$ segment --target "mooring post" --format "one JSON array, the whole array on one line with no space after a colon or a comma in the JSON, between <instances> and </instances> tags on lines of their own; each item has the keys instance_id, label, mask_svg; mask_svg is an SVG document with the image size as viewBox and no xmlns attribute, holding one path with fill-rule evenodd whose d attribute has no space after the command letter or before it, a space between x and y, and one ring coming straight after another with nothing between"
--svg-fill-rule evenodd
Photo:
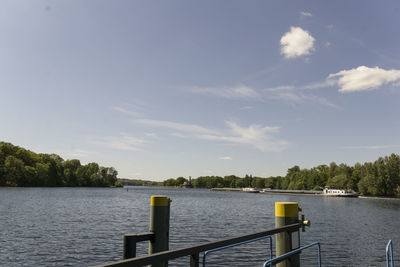
<instances>
[{"instance_id":1,"label":"mooring post","mask_svg":"<svg viewBox=\"0 0 400 267\"><path fill-rule=\"evenodd\" d=\"M299 210L298 202L275 202L275 226L279 227L292 224L299 222L298 214ZM300 234L298 230L293 232L284 232L276 234L276 256L279 256L300 247ZM300 267L300 256L301 255L297 254L277 264L276 266L281 267Z\"/></svg>"},{"instance_id":2,"label":"mooring post","mask_svg":"<svg viewBox=\"0 0 400 267\"><path fill-rule=\"evenodd\" d=\"M151 196L150 224L149 231L154 233L155 235L153 240L149 242L149 254L165 251L169 249L169 229L170 209L170 205L171 199L165 196ZM168 262L161 262L163 263L152 264L151 267L164 267L168 266Z\"/></svg>"}]
</instances>

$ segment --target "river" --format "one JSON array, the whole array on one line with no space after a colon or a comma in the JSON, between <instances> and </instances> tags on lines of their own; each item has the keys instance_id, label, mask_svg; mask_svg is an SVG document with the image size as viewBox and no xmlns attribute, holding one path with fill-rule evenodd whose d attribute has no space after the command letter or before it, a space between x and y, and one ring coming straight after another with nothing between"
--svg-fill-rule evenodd
<instances>
[{"instance_id":1,"label":"river","mask_svg":"<svg viewBox=\"0 0 400 267\"><path fill-rule=\"evenodd\" d=\"M128 189L120 188L0 188L0 266L90 266L122 259L122 238L125 233L148 232L150 200L150 195L165 195L171 198L170 249L178 248L203 242L274 228L274 202L279 201L298 201L307 219L311 220L311 226L301 236L301 245L317 241L321 244L323 266L385 266L385 247L389 239L393 239L395 262L400 262L400 199L338 198L315 196L298 196L225 192L212 192L200 189L184 189L131 187ZM208 257L207 266L260 266L267 258L268 242L264 240L212 254ZM303 266L316 266L316 248L311 248L302 253ZM170 261L170 266L188 266L188 258ZM146 255L146 241L138 246L138 255Z\"/></svg>"}]
</instances>

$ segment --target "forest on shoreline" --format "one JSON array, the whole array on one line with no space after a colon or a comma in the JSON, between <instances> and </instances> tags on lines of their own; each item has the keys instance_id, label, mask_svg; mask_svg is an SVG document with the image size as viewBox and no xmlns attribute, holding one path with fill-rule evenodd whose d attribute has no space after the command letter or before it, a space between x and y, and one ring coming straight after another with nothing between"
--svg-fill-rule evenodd
<instances>
[{"instance_id":1,"label":"forest on shoreline","mask_svg":"<svg viewBox=\"0 0 400 267\"><path fill-rule=\"evenodd\" d=\"M0 186L7 186L14 187L16 186L37 187L41 186L46 187L76 187L80 186L85 187L109 187L118 186L117 171L111 167L103 167L94 162L82 165L78 159L65 160L58 155L54 154L39 154L23 148L14 145L10 143L0 142Z\"/></svg>"},{"instance_id":2,"label":"forest on shoreline","mask_svg":"<svg viewBox=\"0 0 400 267\"><path fill-rule=\"evenodd\" d=\"M50 187L112 187L126 185L134 185L179 187L190 184L193 188L213 188L217 187L234 188L254 187L261 188L299 190L319 190L326 186L333 186L340 189L352 189L366 196L379 196L400 197L400 156L396 154L378 158L375 162L357 163L353 166L342 163L338 165L334 161L328 165L321 165L309 169L296 166L288 169L286 176L256 177L249 175L242 177L233 175L223 176L201 176L190 180L184 177L172 178L159 182L142 180L122 179L117 178L118 172L112 167L103 167L94 162L83 165L76 159L65 160L55 154L41 154L4 142L0 142L0 186L28 186L35 187L39 186Z\"/></svg>"},{"instance_id":3,"label":"forest on shoreline","mask_svg":"<svg viewBox=\"0 0 400 267\"><path fill-rule=\"evenodd\" d=\"M218 187L233 188L240 188L249 187L279 189L300 190L319 190L327 186L333 186L340 189L352 189L366 196L379 196L400 197L400 156L396 154L391 154L390 156L380 157L374 163L368 162L363 164L357 163L353 166L349 166L345 164L337 164L333 162L328 165L320 165L307 170L307 168L301 169L298 165L288 169L286 176L280 176L264 178L247 175L243 178L232 175L222 177L218 176L202 176L191 180L191 185L195 188L214 188ZM183 177L175 178L170 178L160 183L159 185L179 187L190 181Z\"/></svg>"}]
</instances>

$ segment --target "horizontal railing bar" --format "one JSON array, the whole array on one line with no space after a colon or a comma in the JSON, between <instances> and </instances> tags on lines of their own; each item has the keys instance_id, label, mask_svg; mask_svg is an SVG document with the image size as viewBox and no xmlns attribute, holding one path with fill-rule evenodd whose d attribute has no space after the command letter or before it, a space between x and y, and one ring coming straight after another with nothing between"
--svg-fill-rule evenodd
<instances>
[{"instance_id":1,"label":"horizontal railing bar","mask_svg":"<svg viewBox=\"0 0 400 267\"><path fill-rule=\"evenodd\" d=\"M125 234L124 237L128 239L133 239L137 242L146 241L152 240L154 238L155 234L152 232L144 232L146 233L132 234Z\"/></svg>"},{"instance_id":2,"label":"horizontal railing bar","mask_svg":"<svg viewBox=\"0 0 400 267\"><path fill-rule=\"evenodd\" d=\"M201 244L184 248L160 252L150 255L124 260L106 264L98 265L98 267L138 267L160 262L171 260L177 258L191 255L195 254L220 247L226 246L237 243L243 242L249 240L258 238L263 236L272 235L282 232L289 231L296 231L301 227L301 223L297 223L289 225L280 227L272 229L254 233L220 240Z\"/></svg>"},{"instance_id":3,"label":"horizontal railing bar","mask_svg":"<svg viewBox=\"0 0 400 267\"><path fill-rule=\"evenodd\" d=\"M153 242L156 235L152 232L145 232L147 233L131 234L125 234L124 236L123 259L135 258L136 256L136 245L138 242L145 241L149 241Z\"/></svg>"},{"instance_id":4,"label":"horizontal railing bar","mask_svg":"<svg viewBox=\"0 0 400 267\"><path fill-rule=\"evenodd\" d=\"M316 245L318 246L318 266L321 267L320 245L320 243L318 242L314 242L312 243L307 245L293 250L286 253L275 258L271 259L267 260L269 261L264 262L263 267L270 266L274 263L280 262L286 259L295 254L297 254L301 252L303 250Z\"/></svg>"},{"instance_id":5,"label":"horizontal railing bar","mask_svg":"<svg viewBox=\"0 0 400 267\"><path fill-rule=\"evenodd\" d=\"M269 245L270 251L270 258L272 258L272 236L268 235L269 236L265 236L250 240L241 242L239 243L233 244L226 246L213 249L205 251L203 255L203 267L206 266L206 256L211 253L234 247L247 244L253 242L261 240L266 239L268 238L270 241L270 247Z\"/></svg>"}]
</instances>

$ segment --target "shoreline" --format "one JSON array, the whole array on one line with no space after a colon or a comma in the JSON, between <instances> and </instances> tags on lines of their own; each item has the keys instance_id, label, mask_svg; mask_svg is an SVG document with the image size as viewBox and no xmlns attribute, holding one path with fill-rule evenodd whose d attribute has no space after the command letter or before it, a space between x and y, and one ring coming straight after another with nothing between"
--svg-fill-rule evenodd
<instances>
[{"instance_id":1,"label":"shoreline","mask_svg":"<svg viewBox=\"0 0 400 267\"><path fill-rule=\"evenodd\" d=\"M355 198L374 199L395 200L400 200L400 198L395 197L379 196L362 196L360 195L356 197L339 196L335 196L327 195L323 194L322 191L304 190L286 190L272 189L265 192L260 191L258 192L249 192L243 191L239 188L211 188L210 191L217 192L229 192L250 193L270 194L281 195L288 195L309 196L328 197L349 198Z\"/></svg>"}]
</instances>

